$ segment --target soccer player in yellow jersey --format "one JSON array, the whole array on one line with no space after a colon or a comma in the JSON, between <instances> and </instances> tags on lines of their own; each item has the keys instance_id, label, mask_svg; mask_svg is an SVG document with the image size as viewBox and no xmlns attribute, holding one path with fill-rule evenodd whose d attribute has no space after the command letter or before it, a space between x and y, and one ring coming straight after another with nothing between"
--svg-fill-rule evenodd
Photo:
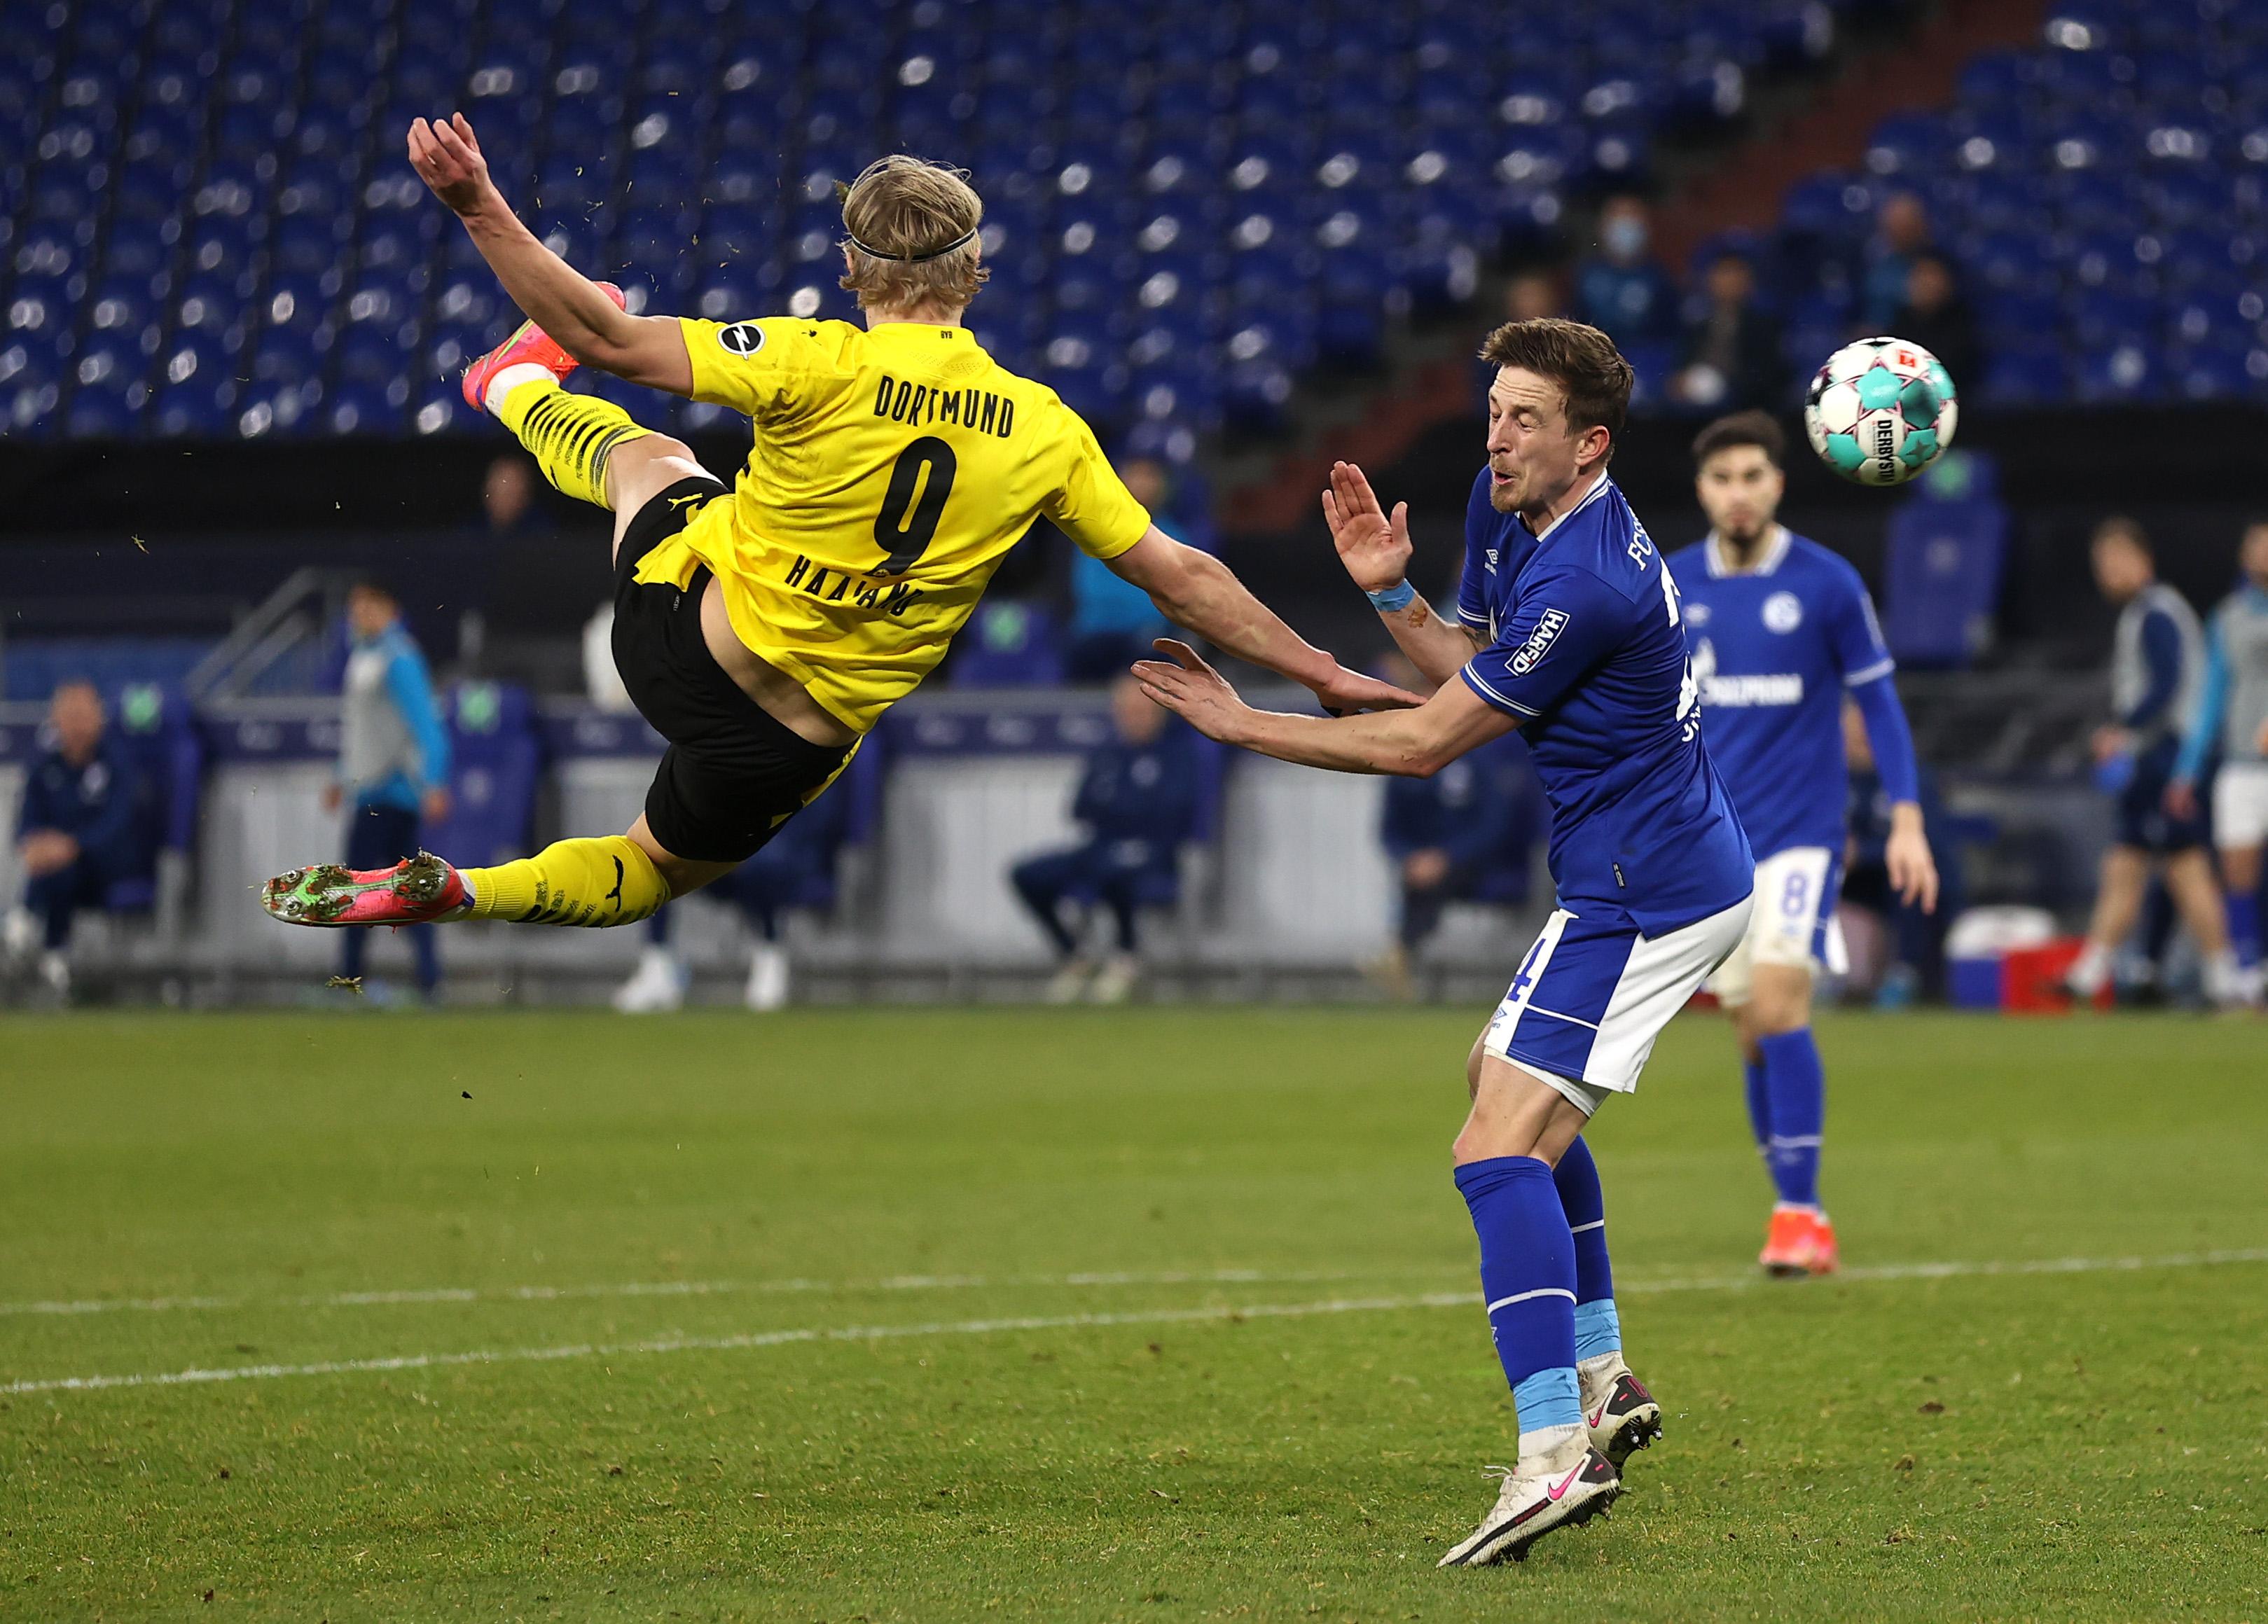
<instances>
[{"instance_id":1,"label":"soccer player in yellow jersey","mask_svg":"<svg viewBox=\"0 0 2268 1624\"><path fill-rule=\"evenodd\" d=\"M474 917L597 927L631 922L733 869L828 784L880 715L937 665L1005 554L1040 515L1151 596L1165 616L1233 654L1302 683L1334 710L1416 703L1415 697L1353 672L1301 640L1215 560L1159 532L1110 467L1089 428L1048 388L999 368L961 324L982 282L979 197L957 172L900 155L876 161L843 194L845 288L857 295L866 325L777 317L725 323L626 314L619 290L588 280L552 254L519 220L490 178L471 125L461 116L409 128L409 158L430 188L455 213L529 322L468 371L466 394L516 433L557 488L615 511L615 659L633 701L669 744L641 816L624 835L563 840L534 857L461 872L426 854L389 870L297 869L268 883L263 906L287 923L355 926ZM616 405L565 391L561 380L585 363L631 381L746 413L755 431L749 459L729 494L681 443L639 427Z\"/></svg>"}]
</instances>

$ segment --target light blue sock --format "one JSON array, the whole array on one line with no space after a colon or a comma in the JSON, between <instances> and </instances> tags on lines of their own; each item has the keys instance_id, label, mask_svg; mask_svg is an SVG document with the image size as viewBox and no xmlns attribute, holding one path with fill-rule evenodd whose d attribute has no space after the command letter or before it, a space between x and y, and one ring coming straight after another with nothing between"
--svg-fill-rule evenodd
<instances>
[{"instance_id":1,"label":"light blue sock","mask_svg":"<svg viewBox=\"0 0 2268 1624\"><path fill-rule=\"evenodd\" d=\"M1580 1303L1575 1311L1576 1352L1579 1363L1602 1355L1619 1353L1623 1345L1617 1308L1612 1298Z\"/></svg>"},{"instance_id":2,"label":"light blue sock","mask_svg":"<svg viewBox=\"0 0 2268 1624\"><path fill-rule=\"evenodd\" d=\"M1577 1372L1572 1366L1543 1370L1525 1379L1513 1390L1520 1429L1523 1437L1547 1427L1580 1425L1583 1419Z\"/></svg>"},{"instance_id":3,"label":"light blue sock","mask_svg":"<svg viewBox=\"0 0 2268 1624\"><path fill-rule=\"evenodd\" d=\"M1620 1351L1621 1344L1618 1317L1615 1304L1612 1271L1606 1238L1602 1194L1596 1163L1584 1137L1577 1136L1554 1168L1554 1181L1573 1238L1577 1282L1574 1321L1578 1362L1599 1354Z\"/></svg>"}]
</instances>

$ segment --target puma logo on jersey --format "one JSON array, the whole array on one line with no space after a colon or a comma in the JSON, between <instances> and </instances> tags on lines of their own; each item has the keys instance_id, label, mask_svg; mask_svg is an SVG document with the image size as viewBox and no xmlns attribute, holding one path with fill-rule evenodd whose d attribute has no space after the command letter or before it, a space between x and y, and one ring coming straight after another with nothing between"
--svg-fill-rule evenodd
<instances>
[{"instance_id":1,"label":"puma logo on jersey","mask_svg":"<svg viewBox=\"0 0 2268 1624\"><path fill-rule=\"evenodd\" d=\"M1569 622L1569 614L1555 608L1546 608L1537 625L1511 660L1509 668L1514 676L1525 675L1535 668Z\"/></svg>"}]
</instances>

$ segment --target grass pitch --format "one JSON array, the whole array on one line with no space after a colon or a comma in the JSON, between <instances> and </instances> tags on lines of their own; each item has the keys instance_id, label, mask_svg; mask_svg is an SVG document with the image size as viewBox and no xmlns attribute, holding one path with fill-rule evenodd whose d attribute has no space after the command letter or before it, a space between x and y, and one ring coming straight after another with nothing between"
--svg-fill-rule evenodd
<instances>
[{"instance_id":1,"label":"grass pitch","mask_svg":"<svg viewBox=\"0 0 2268 1624\"><path fill-rule=\"evenodd\" d=\"M0 1617L866 1620L2261 1617L2268 1606L2268 1033L2260 1025L2134 1018L2023 1024L1940 1017L1830 1020L1828 1192L1852 1272L1836 1282L1771 1287L1753 1276L1768 1191L1748 1140L1727 1032L1690 1018L1667 1034L1637 1099L1612 1104L1595 1128L1632 1362L1665 1402L1668 1426L1610 1521L1545 1540L1524 1567L1439 1574L1432 1562L1488 1505L1513 1421L1476 1302L1471 1236L1447 1172L1476 1011L805 1011L784 1016L103 1017L0 1020Z\"/></svg>"}]
</instances>

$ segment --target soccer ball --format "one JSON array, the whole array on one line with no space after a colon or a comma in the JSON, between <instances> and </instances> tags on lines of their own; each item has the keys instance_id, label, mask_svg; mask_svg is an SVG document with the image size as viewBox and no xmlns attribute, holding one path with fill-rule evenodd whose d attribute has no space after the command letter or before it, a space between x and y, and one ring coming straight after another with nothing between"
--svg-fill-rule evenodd
<instances>
[{"instance_id":1,"label":"soccer ball","mask_svg":"<svg viewBox=\"0 0 2268 1624\"><path fill-rule=\"evenodd\" d=\"M1956 389L1941 363L1926 349L1893 336L1878 336L1855 342L1837 351L1817 372L1808 389L1804 415L1807 435L1815 452L1834 472L1855 482L1875 486L1900 485L1921 472L1951 443L1957 420Z\"/></svg>"}]
</instances>

